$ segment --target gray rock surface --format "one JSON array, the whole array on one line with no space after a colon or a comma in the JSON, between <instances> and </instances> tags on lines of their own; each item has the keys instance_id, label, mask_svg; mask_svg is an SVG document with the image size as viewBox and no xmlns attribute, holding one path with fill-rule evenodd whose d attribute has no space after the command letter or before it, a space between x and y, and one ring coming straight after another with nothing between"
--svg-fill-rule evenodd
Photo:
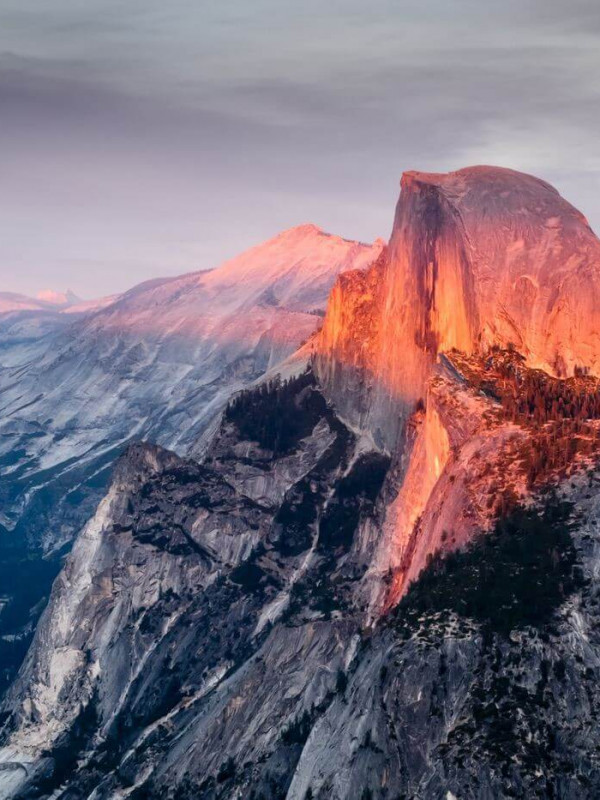
<instances>
[{"instance_id":1,"label":"gray rock surface","mask_svg":"<svg viewBox=\"0 0 600 800\"><path fill-rule=\"evenodd\" d=\"M133 445L118 464L109 493L77 543L57 583L21 675L6 699L0 782L3 797L186 798L416 798L595 797L600 788L596 688L600 666L598 579L600 560L598 472L580 470L560 488L561 498L573 504L558 530L556 561L566 565L563 577L539 589L552 602L531 619L518 585L513 599L510 580L526 561L498 562L506 572L494 577L495 551L490 551L489 581L506 580L513 615L510 625L484 607L474 615L457 611L457 597L483 555L455 563L455 588L438 593L428 608L428 585L415 582L400 605L371 626L363 588L368 577L369 543L364 527L379 526L393 472L377 453L367 453L323 401L312 431L277 455L239 431L248 421L229 414L202 465L151 445ZM300 414L317 392L306 376L285 397ZM265 472L261 483L246 478L259 468Z\"/></svg>"}]
</instances>

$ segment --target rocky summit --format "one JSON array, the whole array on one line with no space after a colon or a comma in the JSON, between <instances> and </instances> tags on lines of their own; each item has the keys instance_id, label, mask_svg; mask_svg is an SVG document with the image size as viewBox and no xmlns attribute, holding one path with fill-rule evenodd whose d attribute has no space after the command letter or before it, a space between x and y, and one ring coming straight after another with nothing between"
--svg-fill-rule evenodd
<instances>
[{"instance_id":1,"label":"rocky summit","mask_svg":"<svg viewBox=\"0 0 600 800\"><path fill-rule=\"evenodd\" d=\"M131 308L126 341L136 342L136 380L144 382L143 361L177 364L177 339L203 342L201 351L236 354L214 382L194 396L192 369L163 382L168 412L159 417L177 447L166 448L156 422L141 442L129 441L114 466L106 493L78 535L52 590L18 675L6 691L1 711L0 798L215 800L494 800L498 798L595 798L600 796L600 379L600 244L583 217L549 185L529 175L492 167L474 167L447 174L405 173L390 242L369 248L302 226L269 245L273 268L256 269L256 257L231 268L146 287L76 323L82 332L100 326L122 341L122 315ZM172 327L169 310L192 303L201 290L202 313ZM304 269L304 257L285 260L307 238L318 238L320 258ZM241 346L246 337L269 344L259 363ZM301 319L304 341L291 344L291 319ZM170 336L157 336L155 307ZM105 357L103 375L124 362Z\"/></svg>"}]
</instances>

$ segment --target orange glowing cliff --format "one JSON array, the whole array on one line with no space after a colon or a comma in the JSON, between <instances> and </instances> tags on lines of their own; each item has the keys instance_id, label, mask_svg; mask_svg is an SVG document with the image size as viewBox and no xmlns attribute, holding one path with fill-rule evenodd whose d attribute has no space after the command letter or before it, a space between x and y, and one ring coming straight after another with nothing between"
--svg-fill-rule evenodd
<instances>
[{"instance_id":1,"label":"orange glowing cliff","mask_svg":"<svg viewBox=\"0 0 600 800\"><path fill-rule=\"evenodd\" d=\"M507 169L477 166L446 174L404 173L389 246L368 270L340 275L331 295L323 328L315 345L314 367L325 392L342 418L395 460L395 485L388 488L383 532L364 528L363 549L377 554L364 559L373 578L374 594L381 599L381 576L391 571L394 575L392 602L419 573L432 553L460 547L477 531L488 529L496 511L498 481L518 494L528 494L523 463L516 453L527 432L504 417L497 418L497 404L472 387L461 370L465 358L481 359L494 348L521 353L525 369L539 369L559 379L578 374L600 375L600 244L584 217L543 180Z\"/></svg>"}]
</instances>

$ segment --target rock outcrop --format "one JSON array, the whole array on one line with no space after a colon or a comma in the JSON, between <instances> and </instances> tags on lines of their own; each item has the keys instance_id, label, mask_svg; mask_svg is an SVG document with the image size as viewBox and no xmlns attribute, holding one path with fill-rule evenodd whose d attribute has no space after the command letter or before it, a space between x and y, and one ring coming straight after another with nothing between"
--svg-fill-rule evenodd
<instances>
[{"instance_id":1,"label":"rock outcrop","mask_svg":"<svg viewBox=\"0 0 600 800\"><path fill-rule=\"evenodd\" d=\"M295 725L331 700L338 678L354 655L358 629L354 615L341 612L352 607L351 588L361 572L348 560L360 516L373 508L388 464L384 458L359 452L355 438L328 408L309 373L294 380L281 395L278 388L260 396L274 416L293 412L311 421L278 451L241 433L255 424L252 408L233 411L210 448L205 466L150 445L132 445L117 466L109 492L79 538L57 582L21 674L6 699L5 747L0 754L0 792L51 793L67 778L75 795L119 796L124 788L145 785L150 775L156 788L201 784L208 764L215 775L224 770L231 750L223 748L222 722L246 763L246 785L269 784L272 769L286 777L299 754ZM270 749L275 752L265 765L264 756ZM331 586L326 578L334 573L338 576Z\"/></svg>"},{"instance_id":2,"label":"rock outcrop","mask_svg":"<svg viewBox=\"0 0 600 800\"><path fill-rule=\"evenodd\" d=\"M334 288L318 349L316 367L328 395L343 409L347 402L348 366L353 377L348 388L355 395L357 365L361 380L360 417L383 447L393 448L405 420L423 394L439 353L455 348L465 353L484 352L493 345L513 346L525 356L529 365L562 377L572 375L577 367L600 373L600 243L582 215L561 197L553 187L534 177L505 169L480 166L445 174L405 172L386 259L381 259L369 277L344 276ZM367 303L370 320L364 318Z\"/></svg>"}]
</instances>

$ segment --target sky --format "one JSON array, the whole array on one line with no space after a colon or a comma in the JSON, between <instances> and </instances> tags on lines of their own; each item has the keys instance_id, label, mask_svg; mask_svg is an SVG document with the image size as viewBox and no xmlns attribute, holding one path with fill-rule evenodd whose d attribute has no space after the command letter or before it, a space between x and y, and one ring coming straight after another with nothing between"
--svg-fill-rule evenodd
<instances>
[{"instance_id":1,"label":"sky","mask_svg":"<svg viewBox=\"0 0 600 800\"><path fill-rule=\"evenodd\" d=\"M530 172L551 182L600 230L600 5L592 0L277 0L0 0L0 290L33 294L44 288L69 289L86 298L122 291L145 279L216 266L223 260L294 225L311 222L340 235L365 241L389 235L403 170L447 171L474 164L494 164Z\"/></svg>"}]
</instances>

